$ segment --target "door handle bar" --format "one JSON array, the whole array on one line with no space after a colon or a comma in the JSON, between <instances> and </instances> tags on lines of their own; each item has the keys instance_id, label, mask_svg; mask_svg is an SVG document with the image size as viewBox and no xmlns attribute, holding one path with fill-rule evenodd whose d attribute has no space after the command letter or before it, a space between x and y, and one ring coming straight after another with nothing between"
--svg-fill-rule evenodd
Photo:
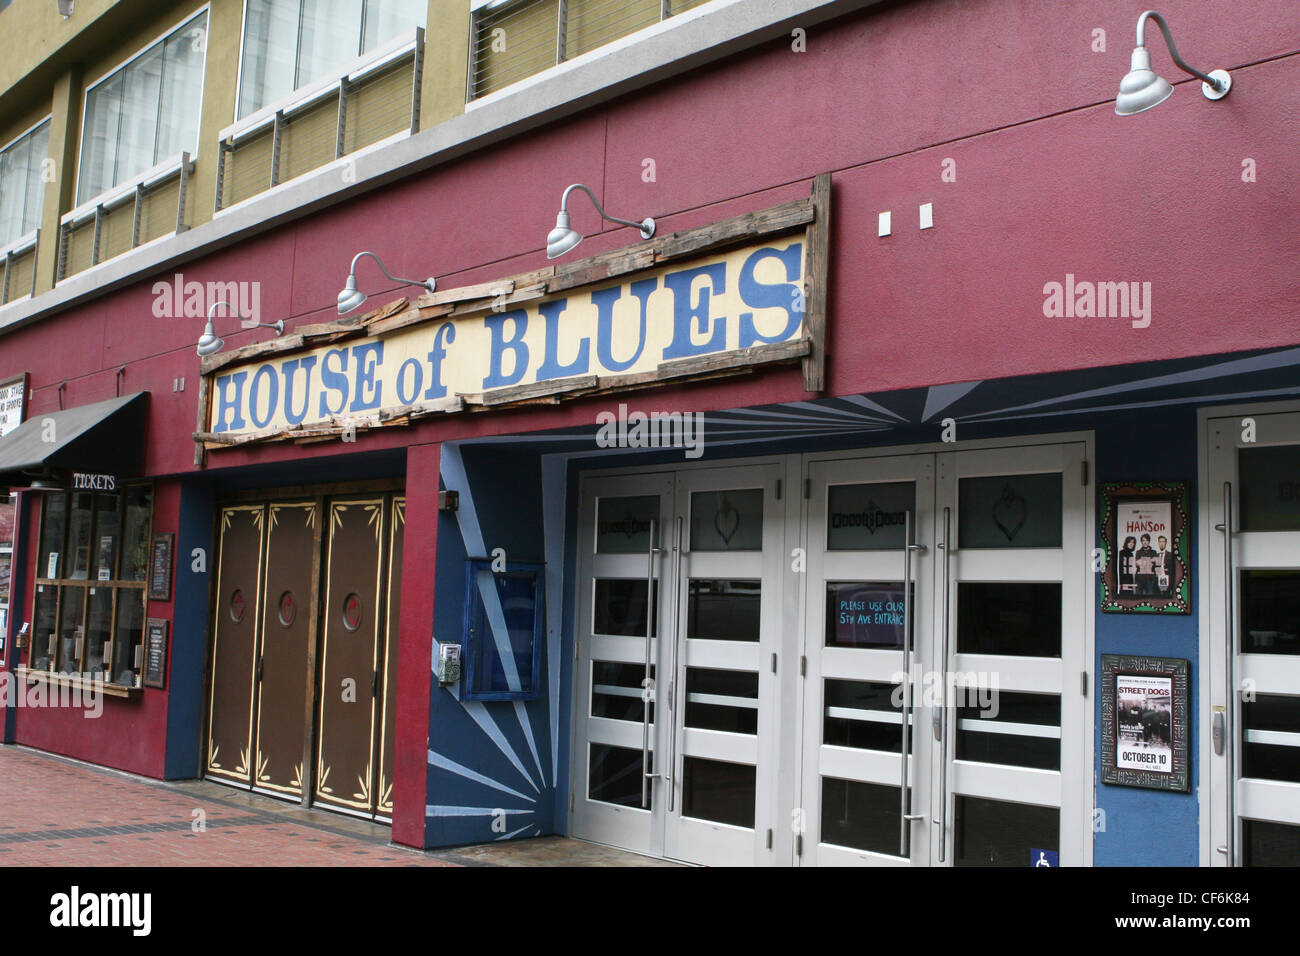
<instances>
[{"instance_id":1,"label":"door handle bar","mask_svg":"<svg viewBox=\"0 0 1300 956\"><path fill-rule=\"evenodd\" d=\"M906 857L910 855L910 821L922 819L924 815L910 813L909 764L911 733L912 655L913 615L912 578L912 555L914 551L924 552L924 546L912 543L913 533L913 515L911 510L906 510L905 515L903 556L904 561L903 578L904 601L903 642L904 674L901 717L902 731L900 746L900 813L899 856Z\"/></svg>"},{"instance_id":2,"label":"door handle bar","mask_svg":"<svg viewBox=\"0 0 1300 956\"><path fill-rule=\"evenodd\" d=\"M935 821L939 828L937 857L940 863L946 862L946 837L948 826L948 783L947 727L946 716L950 702L941 696L933 725L939 747L940 767L939 795L940 803L939 819ZM945 507L943 518L943 539L937 546L943 553L941 564L942 598L941 637L941 651L939 665L942 681L941 686L946 690L949 659L950 576L951 507Z\"/></svg>"},{"instance_id":3,"label":"door handle bar","mask_svg":"<svg viewBox=\"0 0 1300 956\"><path fill-rule=\"evenodd\" d=\"M1222 752L1226 757L1226 796L1227 826L1225 844L1215 849L1224 855L1227 867L1236 867L1236 815L1235 804L1237 749L1233 735L1236 718L1237 697L1235 676L1236 620L1234 596L1233 505L1232 483L1228 481L1223 486L1223 523L1215 527L1224 535L1225 679L1226 683L1225 706L1223 713L1214 716L1223 723L1216 736L1222 743Z\"/></svg>"},{"instance_id":4,"label":"door handle bar","mask_svg":"<svg viewBox=\"0 0 1300 956\"><path fill-rule=\"evenodd\" d=\"M642 782L641 805L643 809L649 809L650 781L659 775L652 773L650 745L650 714L655 694L651 693L652 643L655 618L654 564L656 555L662 551L655 546L656 541L657 521L652 519L649 525L649 545L647 553L647 573L646 626L644 656L644 679L642 685L643 720L642 737Z\"/></svg>"}]
</instances>

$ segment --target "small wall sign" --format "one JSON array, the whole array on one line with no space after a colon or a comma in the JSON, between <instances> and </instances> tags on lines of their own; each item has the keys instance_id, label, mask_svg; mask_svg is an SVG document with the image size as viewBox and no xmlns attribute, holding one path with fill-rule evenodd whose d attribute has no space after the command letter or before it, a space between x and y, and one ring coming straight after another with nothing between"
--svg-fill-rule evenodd
<instances>
[{"instance_id":1,"label":"small wall sign","mask_svg":"<svg viewBox=\"0 0 1300 956\"><path fill-rule=\"evenodd\" d=\"M1103 655L1101 696L1102 716L1101 762L1103 783L1185 792L1190 790L1188 698L1190 664L1188 660L1119 655Z\"/></svg>"},{"instance_id":2,"label":"small wall sign","mask_svg":"<svg viewBox=\"0 0 1300 956\"><path fill-rule=\"evenodd\" d=\"M115 475L107 474L85 473L75 472L72 477L72 485L74 490L117 491L117 479Z\"/></svg>"},{"instance_id":3,"label":"small wall sign","mask_svg":"<svg viewBox=\"0 0 1300 956\"><path fill-rule=\"evenodd\" d=\"M143 684L148 687L161 689L165 687L166 680L169 624L167 620L149 618L147 622L143 666Z\"/></svg>"},{"instance_id":4,"label":"small wall sign","mask_svg":"<svg viewBox=\"0 0 1300 956\"><path fill-rule=\"evenodd\" d=\"M1102 484L1103 512L1101 527L1104 562L1102 571L1101 610L1105 612L1190 614L1191 610L1191 574L1188 513L1190 491L1188 481L1165 482L1115 482Z\"/></svg>"},{"instance_id":5,"label":"small wall sign","mask_svg":"<svg viewBox=\"0 0 1300 956\"><path fill-rule=\"evenodd\" d=\"M148 599L168 602L171 598L171 589L174 533L157 533L152 536L150 554Z\"/></svg>"}]
</instances>

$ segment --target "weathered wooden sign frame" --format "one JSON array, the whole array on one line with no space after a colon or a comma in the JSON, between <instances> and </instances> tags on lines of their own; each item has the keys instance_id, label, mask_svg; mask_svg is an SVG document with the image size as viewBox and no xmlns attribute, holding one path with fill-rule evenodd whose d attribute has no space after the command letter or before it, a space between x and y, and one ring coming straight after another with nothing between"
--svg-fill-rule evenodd
<instances>
[{"instance_id":1,"label":"weathered wooden sign frame","mask_svg":"<svg viewBox=\"0 0 1300 956\"><path fill-rule=\"evenodd\" d=\"M825 389L825 368L831 192L830 174L815 177L810 196L588 258L499 280L426 294L412 301L403 297L362 316L299 327L291 334L202 359L195 443L195 465L203 465L205 450L277 441L314 442L338 438L349 432L406 425L427 416L535 404L555 404L567 400L663 384L751 373L756 367L801 362L805 390L817 394ZM805 231L804 315L802 337L790 341L662 362L653 370L626 374L582 375L505 387L478 393L460 393L436 401L384 408L361 418L336 414L330 420L250 434L230 435L208 431L216 372L226 367L357 338L380 336L420 323L507 308L569 290L742 245L760 239L795 233Z\"/></svg>"}]
</instances>

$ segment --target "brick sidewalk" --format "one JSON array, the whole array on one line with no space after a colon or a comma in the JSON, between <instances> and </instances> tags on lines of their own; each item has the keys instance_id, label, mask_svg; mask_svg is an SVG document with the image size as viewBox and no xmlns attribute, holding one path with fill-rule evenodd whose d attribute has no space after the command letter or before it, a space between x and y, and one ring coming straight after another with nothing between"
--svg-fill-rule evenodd
<instances>
[{"instance_id":1,"label":"brick sidewalk","mask_svg":"<svg viewBox=\"0 0 1300 956\"><path fill-rule=\"evenodd\" d=\"M312 810L200 781L165 783L118 773L11 746L0 746L0 866L450 866L454 861L390 845L388 827Z\"/></svg>"},{"instance_id":2,"label":"brick sidewalk","mask_svg":"<svg viewBox=\"0 0 1300 956\"><path fill-rule=\"evenodd\" d=\"M204 781L163 782L102 768L19 747L0 745L0 866L310 866L353 866L662 867L676 864L576 840L553 836L423 852L392 846L390 828L360 819L315 809Z\"/></svg>"}]
</instances>

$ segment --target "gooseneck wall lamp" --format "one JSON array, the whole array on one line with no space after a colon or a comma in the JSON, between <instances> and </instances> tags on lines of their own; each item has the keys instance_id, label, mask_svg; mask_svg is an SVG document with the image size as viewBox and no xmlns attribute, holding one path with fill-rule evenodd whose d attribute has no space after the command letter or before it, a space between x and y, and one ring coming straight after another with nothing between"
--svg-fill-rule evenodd
<instances>
[{"instance_id":1,"label":"gooseneck wall lamp","mask_svg":"<svg viewBox=\"0 0 1300 956\"><path fill-rule=\"evenodd\" d=\"M576 189L581 189L589 196L601 217L605 220L639 229L642 239L651 239L655 233L655 221L650 217L639 222L635 222L611 216L606 213L595 195L590 188L582 184L573 184L564 190L555 228L547 235L546 248L547 259L555 259L572 250L584 239L583 235L571 227L569 215L567 211L567 201L571 192Z\"/></svg>"},{"instance_id":2,"label":"gooseneck wall lamp","mask_svg":"<svg viewBox=\"0 0 1300 956\"><path fill-rule=\"evenodd\" d=\"M367 295L358 291L355 276L358 261L363 257L370 257L375 261L384 275L393 281L405 284L423 286L427 292L432 293L436 288L436 280L432 277L425 280L415 280L396 277L389 273L382 261L376 254L368 251L362 251L353 258L345 285L337 298L337 310L340 315L346 314L356 309L366 301Z\"/></svg>"},{"instance_id":3,"label":"gooseneck wall lamp","mask_svg":"<svg viewBox=\"0 0 1300 956\"><path fill-rule=\"evenodd\" d=\"M215 303L209 308L205 330L198 341L197 346L197 353L200 357L215 354L224 346L224 340L218 337L215 333L213 321L213 315L218 308L223 306L234 311L233 307L227 302L221 301ZM269 328L274 330L277 336L282 335L284 328L283 319L271 324L261 323L251 323L241 316L241 327L250 328Z\"/></svg>"},{"instance_id":4,"label":"gooseneck wall lamp","mask_svg":"<svg viewBox=\"0 0 1300 956\"><path fill-rule=\"evenodd\" d=\"M1173 94L1173 86L1151 69L1151 56L1145 45L1145 31L1148 20L1154 21L1162 33L1174 63L1181 69L1203 81L1202 92L1207 99L1218 100L1226 96L1231 88L1231 77L1226 70L1215 70L1207 74L1192 67L1180 57L1167 24L1161 15L1152 10L1141 14L1137 24L1137 45L1132 55L1130 72L1122 79L1114 111L1119 115L1131 115L1157 106Z\"/></svg>"}]
</instances>

